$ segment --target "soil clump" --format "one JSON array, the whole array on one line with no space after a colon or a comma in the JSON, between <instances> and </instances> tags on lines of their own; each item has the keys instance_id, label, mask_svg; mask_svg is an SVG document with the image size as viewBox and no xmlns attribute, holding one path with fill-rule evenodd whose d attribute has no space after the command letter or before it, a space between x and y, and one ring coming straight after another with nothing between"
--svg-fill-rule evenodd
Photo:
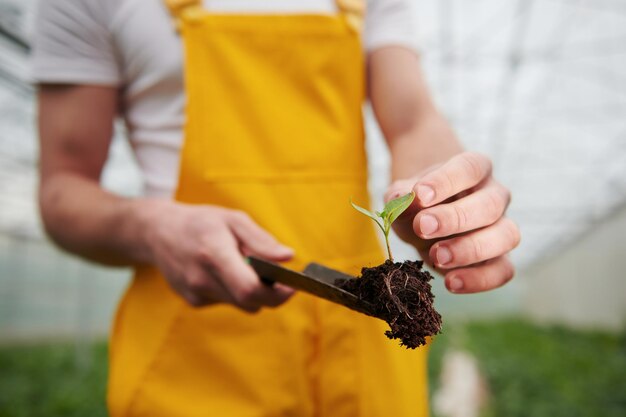
<instances>
[{"instance_id":1,"label":"soil clump","mask_svg":"<svg viewBox=\"0 0 626 417\"><path fill-rule=\"evenodd\" d=\"M344 280L338 280L336 284L345 290L370 303L374 306L373 315L384 320L389 324L390 329L384 333L389 339L399 339L402 345L412 349L426 344L426 337L435 335L440 332L442 323L441 315L436 311L433 304L434 298L429 281L433 279L430 273L422 269L423 261L415 261L393 262L387 259L383 264L373 267L363 267L359 278Z\"/></svg>"}]
</instances>

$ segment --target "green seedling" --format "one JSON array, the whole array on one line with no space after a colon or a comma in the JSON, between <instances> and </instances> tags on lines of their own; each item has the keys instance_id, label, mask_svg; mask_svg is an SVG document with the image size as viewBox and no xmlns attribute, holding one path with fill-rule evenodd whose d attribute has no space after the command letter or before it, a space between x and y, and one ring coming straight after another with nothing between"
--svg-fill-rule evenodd
<instances>
[{"instance_id":1,"label":"green seedling","mask_svg":"<svg viewBox=\"0 0 626 417\"><path fill-rule=\"evenodd\" d=\"M389 243L389 235L392 223L411 205L415 197L415 194L412 190L411 192L388 202L385 206L382 212L372 212L357 205L350 201L351 205L358 211L374 220L375 222L383 232L387 249L389 260L393 262L393 258Z\"/></svg>"}]
</instances>

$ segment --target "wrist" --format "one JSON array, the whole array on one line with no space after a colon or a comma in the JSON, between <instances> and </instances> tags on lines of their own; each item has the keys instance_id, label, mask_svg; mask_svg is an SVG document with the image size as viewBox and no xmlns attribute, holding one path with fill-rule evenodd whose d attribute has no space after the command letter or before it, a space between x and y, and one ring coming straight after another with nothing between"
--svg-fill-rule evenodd
<instances>
[{"instance_id":1,"label":"wrist","mask_svg":"<svg viewBox=\"0 0 626 417\"><path fill-rule=\"evenodd\" d=\"M155 264L155 254L156 250L155 245L157 241L159 226L163 221L164 217L164 211L173 203L167 200L152 198L139 198L129 201L129 214L128 218L132 224L134 248L134 257L139 263L146 264Z\"/></svg>"},{"instance_id":2,"label":"wrist","mask_svg":"<svg viewBox=\"0 0 626 417\"><path fill-rule=\"evenodd\" d=\"M463 148L447 123L439 114L435 116L424 118L411 129L404 132L396 137L388 139L390 152L391 172L392 181L414 177L422 175L436 165L442 164L455 155L463 152Z\"/></svg>"}]
</instances>

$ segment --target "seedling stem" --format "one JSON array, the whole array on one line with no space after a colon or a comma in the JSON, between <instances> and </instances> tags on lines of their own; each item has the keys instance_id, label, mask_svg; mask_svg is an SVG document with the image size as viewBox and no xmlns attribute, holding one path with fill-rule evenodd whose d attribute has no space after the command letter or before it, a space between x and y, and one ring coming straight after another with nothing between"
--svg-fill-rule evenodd
<instances>
[{"instance_id":1,"label":"seedling stem","mask_svg":"<svg viewBox=\"0 0 626 417\"><path fill-rule=\"evenodd\" d=\"M394 261L390 247L389 240L389 235L392 223L408 208L415 198L415 194L413 191L390 201L386 204L382 212L372 212L357 205L351 201L351 205L358 211L374 220L378 226L383 232L389 259L392 263Z\"/></svg>"}]
</instances>

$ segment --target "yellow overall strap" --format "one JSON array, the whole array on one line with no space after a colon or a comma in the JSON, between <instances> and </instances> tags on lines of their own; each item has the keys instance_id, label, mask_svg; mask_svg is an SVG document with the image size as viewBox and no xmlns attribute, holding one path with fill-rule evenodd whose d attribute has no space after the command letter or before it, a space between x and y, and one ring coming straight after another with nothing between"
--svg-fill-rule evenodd
<instances>
[{"instance_id":1,"label":"yellow overall strap","mask_svg":"<svg viewBox=\"0 0 626 417\"><path fill-rule=\"evenodd\" d=\"M359 33L362 31L363 24L366 11L366 0L336 0L336 3L339 9L343 14L348 24Z\"/></svg>"},{"instance_id":2,"label":"yellow overall strap","mask_svg":"<svg viewBox=\"0 0 626 417\"><path fill-rule=\"evenodd\" d=\"M335 0L338 8L345 18L348 24L355 30L360 33L362 29L366 10L366 4L365 0ZM184 17L191 17L196 16L203 11L202 0L164 0L167 7L174 20L177 31L180 26L180 20Z\"/></svg>"},{"instance_id":3,"label":"yellow overall strap","mask_svg":"<svg viewBox=\"0 0 626 417\"><path fill-rule=\"evenodd\" d=\"M190 17L194 15L198 15L202 13L203 9L202 0L164 0L165 3L174 21L174 24L177 31L180 29L180 20L185 17Z\"/></svg>"}]
</instances>

